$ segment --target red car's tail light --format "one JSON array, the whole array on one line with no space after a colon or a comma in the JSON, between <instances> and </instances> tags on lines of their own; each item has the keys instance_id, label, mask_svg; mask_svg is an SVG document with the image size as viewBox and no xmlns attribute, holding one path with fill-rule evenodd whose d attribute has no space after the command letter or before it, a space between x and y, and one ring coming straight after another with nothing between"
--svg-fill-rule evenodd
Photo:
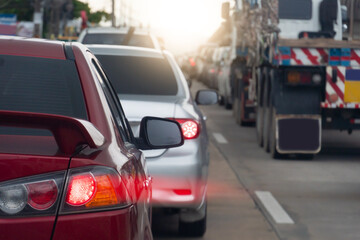
<instances>
[{"instance_id":1,"label":"red car's tail light","mask_svg":"<svg viewBox=\"0 0 360 240\"><path fill-rule=\"evenodd\" d=\"M18 179L0 183L0 217L36 216L47 215L55 215L57 207L60 203L60 192L63 187L66 171L56 172L48 174L39 175Z\"/></svg>"},{"instance_id":2,"label":"red car's tail light","mask_svg":"<svg viewBox=\"0 0 360 240\"><path fill-rule=\"evenodd\" d=\"M115 170L111 168L95 166L95 167L78 169L71 169L68 178L64 203L61 207L61 213L65 213L87 211L93 211L106 208L119 208L129 206L131 203L129 193L119 173Z\"/></svg>"},{"instance_id":3,"label":"red car's tail light","mask_svg":"<svg viewBox=\"0 0 360 240\"><path fill-rule=\"evenodd\" d=\"M25 184L28 192L28 204L33 208L37 210L45 210L49 208L54 204L56 200L58 195L58 191L57 186L54 180L46 180L48 181L43 181L29 184Z\"/></svg>"},{"instance_id":4,"label":"red car's tail light","mask_svg":"<svg viewBox=\"0 0 360 240\"><path fill-rule=\"evenodd\" d=\"M83 205L87 203L91 200L95 193L95 188L96 186L94 177L89 173L73 176L69 179L66 201L67 204L75 206L79 206Z\"/></svg>"},{"instance_id":5,"label":"red car's tail light","mask_svg":"<svg viewBox=\"0 0 360 240\"><path fill-rule=\"evenodd\" d=\"M200 127L198 122L192 119L172 119L178 122L181 126L182 132L185 140L186 139L194 139L198 137L200 132Z\"/></svg>"},{"instance_id":6,"label":"red car's tail light","mask_svg":"<svg viewBox=\"0 0 360 240\"><path fill-rule=\"evenodd\" d=\"M17 185L13 186L9 186L1 189L0 192L0 209L7 214L12 215L16 214L22 211L25 207L27 203L27 193L26 188L22 185Z\"/></svg>"}]
</instances>

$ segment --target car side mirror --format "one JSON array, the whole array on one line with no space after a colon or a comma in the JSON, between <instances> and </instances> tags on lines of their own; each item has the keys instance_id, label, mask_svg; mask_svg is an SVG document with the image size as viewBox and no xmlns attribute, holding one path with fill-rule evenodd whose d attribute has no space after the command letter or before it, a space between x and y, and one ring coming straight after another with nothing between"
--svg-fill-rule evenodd
<instances>
[{"instance_id":1,"label":"car side mirror","mask_svg":"<svg viewBox=\"0 0 360 240\"><path fill-rule=\"evenodd\" d=\"M218 93L214 90L199 90L196 95L195 100L197 104L202 105L212 105L217 103L219 98Z\"/></svg>"},{"instance_id":2,"label":"car side mirror","mask_svg":"<svg viewBox=\"0 0 360 240\"><path fill-rule=\"evenodd\" d=\"M153 117L144 117L141 122L140 129L140 136L141 137L137 138L138 147L143 150L158 149L171 148L178 147L184 144L184 140L181 129L180 124L177 122L172 120Z\"/></svg>"}]
</instances>

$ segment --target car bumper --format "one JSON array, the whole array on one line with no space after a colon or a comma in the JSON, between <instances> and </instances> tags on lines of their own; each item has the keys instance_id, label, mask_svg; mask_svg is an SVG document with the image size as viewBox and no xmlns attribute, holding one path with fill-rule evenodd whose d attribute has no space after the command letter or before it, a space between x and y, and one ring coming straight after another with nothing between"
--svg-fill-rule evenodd
<instances>
[{"instance_id":1,"label":"car bumper","mask_svg":"<svg viewBox=\"0 0 360 240\"><path fill-rule=\"evenodd\" d=\"M147 164L149 172L153 180L152 185L152 200L153 206L158 207L193 208L198 208L204 200L206 192L206 186L208 171L208 162L209 158L207 148L198 147L200 143L199 140L186 140L184 145L182 147L166 150L162 155L157 157L147 158Z\"/></svg>"},{"instance_id":2,"label":"car bumper","mask_svg":"<svg viewBox=\"0 0 360 240\"><path fill-rule=\"evenodd\" d=\"M134 236L134 232L133 230L137 223L132 217L134 211L133 206L129 208L110 211L105 211L90 213L63 215L58 217L54 234L52 240L96 240L100 239L105 240L113 240L117 239L120 240L137 239L138 236Z\"/></svg>"}]
</instances>

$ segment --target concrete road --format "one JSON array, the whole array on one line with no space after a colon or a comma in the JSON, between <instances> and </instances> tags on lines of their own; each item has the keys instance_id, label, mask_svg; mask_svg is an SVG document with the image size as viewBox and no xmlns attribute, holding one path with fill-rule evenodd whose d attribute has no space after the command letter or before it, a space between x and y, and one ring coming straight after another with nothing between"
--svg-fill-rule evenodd
<instances>
[{"instance_id":1,"label":"concrete road","mask_svg":"<svg viewBox=\"0 0 360 240\"><path fill-rule=\"evenodd\" d=\"M346 132L332 131L324 131L322 151L312 160L291 159L285 160L274 160L262 149L258 147L254 127L241 127L236 125L231 112L218 105L201 107L208 119L207 125L211 142L210 148L211 160L209 183L209 197L208 230L203 239L273 239L306 240L310 239L319 240L345 240L360 239L360 134L356 132L349 136ZM177 235L177 217L173 216L158 216L154 222L154 231L155 239L183 239ZM194 82L192 91L202 88L201 84Z\"/></svg>"},{"instance_id":2,"label":"concrete road","mask_svg":"<svg viewBox=\"0 0 360 240\"><path fill-rule=\"evenodd\" d=\"M278 239L270 224L260 210L256 205L254 200L242 185L233 169L229 165L227 161L215 145L212 140L209 147L210 155L210 163L208 185L208 207L207 230L205 236L200 239L211 240L217 240L221 239L234 240L244 239L265 240L265 239L274 240ZM153 233L155 239L191 239L189 238L182 238L178 233L178 215L165 214L159 211L155 211L153 217ZM195 83L191 91L195 91L203 86ZM218 105L210 107L212 109L221 109ZM204 109L206 111L211 109ZM214 121L212 124L216 124Z\"/></svg>"},{"instance_id":3,"label":"concrete road","mask_svg":"<svg viewBox=\"0 0 360 240\"><path fill-rule=\"evenodd\" d=\"M310 239L319 240L360 239L360 134L356 132L349 136L346 132L332 131L324 131L322 139L323 143L322 150L313 160L301 160L297 159L283 160L274 160L262 149L258 147L254 127L241 127L236 125L231 112L219 106L201 107L208 118L207 125L213 143L232 168L243 187L248 191L257 204L277 235L279 239ZM287 218L282 222L285 214Z\"/></svg>"}]
</instances>

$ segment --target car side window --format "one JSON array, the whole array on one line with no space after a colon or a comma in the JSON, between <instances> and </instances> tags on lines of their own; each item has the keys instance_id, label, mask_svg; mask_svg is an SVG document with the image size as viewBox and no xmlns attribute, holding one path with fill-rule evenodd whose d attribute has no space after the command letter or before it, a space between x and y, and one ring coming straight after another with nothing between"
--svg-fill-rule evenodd
<instances>
[{"instance_id":1,"label":"car side window","mask_svg":"<svg viewBox=\"0 0 360 240\"><path fill-rule=\"evenodd\" d=\"M105 74L95 59L92 59L92 64L97 75L103 90L108 103L114 118L116 120L116 124L122 138L125 142L132 142L133 137L127 126L125 121L124 120L124 116L120 108L121 107L119 102L116 95L115 97L110 87L107 79Z\"/></svg>"}]
</instances>

